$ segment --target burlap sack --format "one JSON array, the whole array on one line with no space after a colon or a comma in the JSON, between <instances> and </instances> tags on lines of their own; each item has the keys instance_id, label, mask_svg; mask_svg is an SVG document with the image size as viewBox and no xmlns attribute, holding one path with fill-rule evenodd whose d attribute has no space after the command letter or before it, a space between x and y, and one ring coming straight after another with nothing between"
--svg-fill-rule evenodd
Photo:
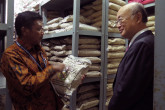
<instances>
[{"instance_id":1,"label":"burlap sack","mask_svg":"<svg viewBox=\"0 0 165 110\"><path fill-rule=\"evenodd\" d=\"M108 69L107 72L108 75L112 74L116 74L117 72L117 68L111 68L113 69Z\"/></svg>"},{"instance_id":2,"label":"burlap sack","mask_svg":"<svg viewBox=\"0 0 165 110\"><path fill-rule=\"evenodd\" d=\"M117 4L121 6L127 5L126 4L126 2L122 0L109 0L109 2L111 2L115 4Z\"/></svg>"},{"instance_id":3,"label":"burlap sack","mask_svg":"<svg viewBox=\"0 0 165 110\"><path fill-rule=\"evenodd\" d=\"M42 46L43 49L47 52L49 52L51 49L47 46Z\"/></svg>"},{"instance_id":4,"label":"burlap sack","mask_svg":"<svg viewBox=\"0 0 165 110\"><path fill-rule=\"evenodd\" d=\"M78 56L81 57L97 57L101 56L101 51L95 50L87 50L83 49L85 50L79 50L78 52Z\"/></svg>"},{"instance_id":5,"label":"burlap sack","mask_svg":"<svg viewBox=\"0 0 165 110\"><path fill-rule=\"evenodd\" d=\"M103 21L102 20L102 16L100 16L92 20L92 23L95 23Z\"/></svg>"},{"instance_id":6,"label":"burlap sack","mask_svg":"<svg viewBox=\"0 0 165 110\"><path fill-rule=\"evenodd\" d=\"M107 91L112 91L113 89L113 84L107 84Z\"/></svg>"},{"instance_id":7,"label":"burlap sack","mask_svg":"<svg viewBox=\"0 0 165 110\"><path fill-rule=\"evenodd\" d=\"M92 62L92 64L102 63L101 62L101 58L95 57L84 57L88 59Z\"/></svg>"},{"instance_id":8,"label":"burlap sack","mask_svg":"<svg viewBox=\"0 0 165 110\"><path fill-rule=\"evenodd\" d=\"M112 84L114 81L114 79L108 79L107 82L108 84Z\"/></svg>"},{"instance_id":9,"label":"burlap sack","mask_svg":"<svg viewBox=\"0 0 165 110\"><path fill-rule=\"evenodd\" d=\"M149 30L154 31L155 31L155 27L153 25L152 27L148 27Z\"/></svg>"},{"instance_id":10,"label":"burlap sack","mask_svg":"<svg viewBox=\"0 0 165 110\"><path fill-rule=\"evenodd\" d=\"M57 46L52 46L51 49L54 50L59 51L66 50L66 45L59 45Z\"/></svg>"},{"instance_id":11,"label":"burlap sack","mask_svg":"<svg viewBox=\"0 0 165 110\"><path fill-rule=\"evenodd\" d=\"M88 101L87 101L80 106L81 107L76 110L85 110L90 108L93 107L97 106L99 104L99 100L97 99L98 100Z\"/></svg>"},{"instance_id":12,"label":"burlap sack","mask_svg":"<svg viewBox=\"0 0 165 110\"><path fill-rule=\"evenodd\" d=\"M96 6L92 7L95 11L99 11L102 10L102 4L98 4L100 5L94 5Z\"/></svg>"},{"instance_id":13,"label":"burlap sack","mask_svg":"<svg viewBox=\"0 0 165 110\"><path fill-rule=\"evenodd\" d=\"M48 22L47 21L47 25L49 25L54 23L58 23L62 20L64 19L61 17L57 17L59 18L54 18L54 19Z\"/></svg>"},{"instance_id":14,"label":"burlap sack","mask_svg":"<svg viewBox=\"0 0 165 110\"><path fill-rule=\"evenodd\" d=\"M99 95L99 88L98 90L94 90L88 91L80 95L77 95L77 101L79 102L89 98L94 97Z\"/></svg>"},{"instance_id":15,"label":"burlap sack","mask_svg":"<svg viewBox=\"0 0 165 110\"><path fill-rule=\"evenodd\" d=\"M98 11L92 14L91 16L92 18L96 18L100 16L102 16L102 10L101 10L99 11Z\"/></svg>"},{"instance_id":16,"label":"burlap sack","mask_svg":"<svg viewBox=\"0 0 165 110\"><path fill-rule=\"evenodd\" d=\"M109 20L115 20L116 22L117 18L115 15L114 15L109 15Z\"/></svg>"},{"instance_id":17,"label":"burlap sack","mask_svg":"<svg viewBox=\"0 0 165 110\"><path fill-rule=\"evenodd\" d=\"M65 58L57 57L58 56L54 56L50 57L49 61L62 62L63 62Z\"/></svg>"},{"instance_id":18,"label":"burlap sack","mask_svg":"<svg viewBox=\"0 0 165 110\"><path fill-rule=\"evenodd\" d=\"M65 23L59 24L59 27L63 29L64 29L69 26L73 25L73 22L67 22L69 23Z\"/></svg>"},{"instance_id":19,"label":"burlap sack","mask_svg":"<svg viewBox=\"0 0 165 110\"><path fill-rule=\"evenodd\" d=\"M155 26L155 21L148 21L146 24L147 27Z\"/></svg>"},{"instance_id":20,"label":"burlap sack","mask_svg":"<svg viewBox=\"0 0 165 110\"><path fill-rule=\"evenodd\" d=\"M123 59L120 58L116 58L118 59L108 59L108 62L111 63L115 62L119 62Z\"/></svg>"},{"instance_id":21,"label":"burlap sack","mask_svg":"<svg viewBox=\"0 0 165 110\"><path fill-rule=\"evenodd\" d=\"M113 33L120 33L118 28L114 28L108 27L108 32Z\"/></svg>"},{"instance_id":22,"label":"burlap sack","mask_svg":"<svg viewBox=\"0 0 165 110\"><path fill-rule=\"evenodd\" d=\"M100 87L100 85L98 84L93 84L87 83L89 84L86 84L82 86L80 86L77 90L77 94L81 94L85 92L90 91L94 89L99 89Z\"/></svg>"},{"instance_id":23,"label":"burlap sack","mask_svg":"<svg viewBox=\"0 0 165 110\"><path fill-rule=\"evenodd\" d=\"M92 26L101 28L102 24L102 21L98 21L100 22L97 22L93 24L92 25Z\"/></svg>"},{"instance_id":24,"label":"burlap sack","mask_svg":"<svg viewBox=\"0 0 165 110\"><path fill-rule=\"evenodd\" d=\"M149 16L148 19L148 21L155 21L155 16Z\"/></svg>"},{"instance_id":25,"label":"burlap sack","mask_svg":"<svg viewBox=\"0 0 165 110\"><path fill-rule=\"evenodd\" d=\"M79 26L80 31L81 30L94 31L100 31L100 28L99 28L85 24L80 23ZM73 29L73 25L66 27L65 30L68 31L72 29Z\"/></svg>"},{"instance_id":26,"label":"burlap sack","mask_svg":"<svg viewBox=\"0 0 165 110\"><path fill-rule=\"evenodd\" d=\"M91 108L85 109L86 110L99 110L99 107L96 106Z\"/></svg>"},{"instance_id":27,"label":"burlap sack","mask_svg":"<svg viewBox=\"0 0 165 110\"><path fill-rule=\"evenodd\" d=\"M101 42L100 39L89 38L85 38L81 37L79 38L79 42L80 46L82 43L83 45L90 44L88 45L92 44L90 45L96 45L94 44L99 45L100 45ZM68 37L64 38L61 42L61 43L68 44L72 44L72 40L71 37Z\"/></svg>"},{"instance_id":28,"label":"burlap sack","mask_svg":"<svg viewBox=\"0 0 165 110\"><path fill-rule=\"evenodd\" d=\"M108 22L108 27L115 28L117 27L115 22L117 21L111 20L109 21Z\"/></svg>"},{"instance_id":29,"label":"burlap sack","mask_svg":"<svg viewBox=\"0 0 165 110\"><path fill-rule=\"evenodd\" d=\"M122 58L123 57L125 53L123 52L119 52L115 53L108 53L108 58L111 58L109 59L114 58Z\"/></svg>"},{"instance_id":30,"label":"burlap sack","mask_svg":"<svg viewBox=\"0 0 165 110\"><path fill-rule=\"evenodd\" d=\"M77 48L82 49L93 49L100 50L101 49L101 45L91 45L93 44L89 45L85 44L87 45L79 45L79 47Z\"/></svg>"},{"instance_id":31,"label":"burlap sack","mask_svg":"<svg viewBox=\"0 0 165 110\"><path fill-rule=\"evenodd\" d=\"M53 55L49 52L46 52L47 57L51 57Z\"/></svg>"},{"instance_id":32,"label":"burlap sack","mask_svg":"<svg viewBox=\"0 0 165 110\"><path fill-rule=\"evenodd\" d=\"M110 9L109 8L109 13L110 15L114 15L117 16L117 11Z\"/></svg>"},{"instance_id":33,"label":"burlap sack","mask_svg":"<svg viewBox=\"0 0 165 110\"><path fill-rule=\"evenodd\" d=\"M114 95L113 94L113 91L109 91L108 93L107 91L107 97L110 96Z\"/></svg>"},{"instance_id":34,"label":"burlap sack","mask_svg":"<svg viewBox=\"0 0 165 110\"><path fill-rule=\"evenodd\" d=\"M89 71L86 73L86 77L100 77L101 75L102 74L98 71Z\"/></svg>"},{"instance_id":35,"label":"burlap sack","mask_svg":"<svg viewBox=\"0 0 165 110\"><path fill-rule=\"evenodd\" d=\"M119 66L119 62L113 62L115 63L110 63L107 65L108 69L117 68Z\"/></svg>"},{"instance_id":36,"label":"burlap sack","mask_svg":"<svg viewBox=\"0 0 165 110\"><path fill-rule=\"evenodd\" d=\"M119 45L115 46L117 45L108 45L108 51L112 52L121 51L125 52L126 49L125 46L121 45L117 46Z\"/></svg>"},{"instance_id":37,"label":"burlap sack","mask_svg":"<svg viewBox=\"0 0 165 110\"><path fill-rule=\"evenodd\" d=\"M93 65L89 66L89 71L101 71L101 67L100 64L91 64Z\"/></svg>"},{"instance_id":38,"label":"burlap sack","mask_svg":"<svg viewBox=\"0 0 165 110\"><path fill-rule=\"evenodd\" d=\"M109 8L114 10L117 11L121 8L121 6L110 2L109 4Z\"/></svg>"},{"instance_id":39,"label":"burlap sack","mask_svg":"<svg viewBox=\"0 0 165 110\"><path fill-rule=\"evenodd\" d=\"M97 5L101 5L102 4L102 0L97 0L93 2L92 1L93 6Z\"/></svg>"},{"instance_id":40,"label":"burlap sack","mask_svg":"<svg viewBox=\"0 0 165 110\"><path fill-rule=\"evenodd\" d=\"M92 9L88 10L90 11L86 11L80 15L83 15L81 16L87 17L94 13L96 11Z\"/></svg>"},{"instance_id":41,"label":"burlap sack","mask_svg":"<svg viewBox=\"0 0 165 110\"><path fill-rule=\"evenodd\" d=\"M113 45L113 44L120 45L125 45L126 41L124 39L120 38L116 38L112 39L108 39L108 44Z\"/></svg>"}]
</instances>

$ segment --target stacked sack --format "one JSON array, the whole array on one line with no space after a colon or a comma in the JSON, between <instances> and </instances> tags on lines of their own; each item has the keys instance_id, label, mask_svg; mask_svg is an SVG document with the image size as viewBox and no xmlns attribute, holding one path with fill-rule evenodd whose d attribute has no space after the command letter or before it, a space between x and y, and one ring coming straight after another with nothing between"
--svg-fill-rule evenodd
<instances>
[{"instance_id":1,"label":"stacked sack","mask_svg":"<svg viewBox=\"0 0 165 110\"><path fill-rule=\"evenodd\" d=\"M46 18L47 16L47 20L48 22L54 19L54 18L58 18L60 16L60 12L58 11L52 11L48 10L46 16L47 14Z\"/></svg>"},{"instance_id":2,"label":"stacked sack","mask_svg":"<svg viewBox=\"0 0 165 110\"><path fill-rule=\"evenodd\" d=\"M63 18L61 17L55 18L47 22L46 26L44 26L45 34L57 33L71 30L72 28L73 30L73 15L69 15ZM92 22L90 20L82 16L80 16L79 23L80 21L79 25L79 29L82 30L97 31L98 31L101 29L88 25L89 24Z\"/></svg>"},{"instance_id":3,"label":"stacked sack","mask_svg":"<svg viewBox=\"0 0 165 110\"><path fill-rule=\"evenodd\" d=\"M125 5L127 3L122 0L109 0L109 15L108 28L108 32L115 33L119 33L119 31L117 27L116 26L115 24L114 26L114 22L116 22L117 18L117 13L121 7Z\"/></svg>"},{"instance_id":4,"label":"stacked sack","mask_svg":"<svg viewBox=\"0 0 165 110\"><path fill-rule=\"evenodd\" d=\"M119 67L120 62L122 59L125 53L126 48L125 47L126 42L125 39L119 38L109 38L108 41L108 57L107 74L110 75L114 75L114 77L117 71L118 65ZM112 88L112 84L114 79L112 78L113 79L109 79L107 83L107 99L106 106L108 106L108 104L113 94Z\"/></svg>"},{"instance_id":5,"label":"stacked sack","mask_svg":"<svg viewBox=\"0 0 165 110\"><path fill-rule=\"evenodd\" d=\"M91 38L84 36L80 36L79 41L79 46L78 55L79 57L83 57L88 59L91 60L92 64L89 69L89 72L87 72L86 77L98 77L102 74L100 72L101 70L101 58L100 60L101 52L101 48L100 44L101 42L100 38L94 37L89 37ZM63 62L63 61L67 56L72 54L72 37L70 36L68 37L64 37L49 39L42 41L42 46L46 52L48 59L50 64L56 64L58 62ZM82 103L80 100L81 98L77 100L80 102L78 108L80 108L82 104L87 103L85 102ZM81 95L85 95L87 92L83 92L83 94L81 92ZM93 103L96 101L94 100L92 98L91 103ZM92 95L94 91L91 91L91 93ZM97 94L98 96L99 92L99 90ZM84 104L82 107L85 106ZM95 102L99 103L98 102L98 101ZM96 104L96 103L94 104L95 106ZM87 98L83 99L84 100Z\"/></svg>"},{"instance_id":6,"label":"stacked sack","mask_svg":"<svg viewBox=\"0 0 165 110\"><path fill-rule=\"evenodd\" d=\"M99 90L100 92L99 88L100 88L99 82L94 82L92 83L87 83L80 85L78 89L77 88L77 93L76 106L76 110L99 110L99 106L98 108L99 102L99 93L100 95Z\"/></svg>"},{"instance_id":7,"label":"stacked sack","mask_svg":"<svg viewBox=\"0 0 165 110\"><path fill-rule=\"evenodd\" d=\"M155 16L153 15L148 17L148 22L146 24L149 30L150 30L154 33L152 34L155 34Z\"/></svg>"},{"instance_id":8,"label":"stacked sack","mask_svg":"<svg viewBox=\"0 0 165 110\"><path fill-rule=\"evenodd\" d=\"M102 74L100 73L101 69L101 57L100 59L101 55L101 39L96 37L81 37L79 38L83 40L82 44L80 41L79 44L79 52L78 56L81 57L83 57L89 59L92 63L92 64L89 68L88 74L87 72L86 75L88 77L98 77Z\"/></svg>"},{"instance_id":9,"label":"stacked sack","mask_svg":"<svg viewBox=\"0 0 165 110\"><path fill-rule=\"evenodd\" d=\"M91 20L92 20L92 26L96 27L101 28L102 24L102 0L97 0L93 2L93 3L83 7L83 8L85 11L80 14L85 17L86 17ZM120 33L119 32L119 31L115 25L115 21L117 20L117 13L120 8L126 4L124 1L120 0L109 0L109 14L108 18L109 16L108 27L108 32Z\"/></svg>"}]
</instances>

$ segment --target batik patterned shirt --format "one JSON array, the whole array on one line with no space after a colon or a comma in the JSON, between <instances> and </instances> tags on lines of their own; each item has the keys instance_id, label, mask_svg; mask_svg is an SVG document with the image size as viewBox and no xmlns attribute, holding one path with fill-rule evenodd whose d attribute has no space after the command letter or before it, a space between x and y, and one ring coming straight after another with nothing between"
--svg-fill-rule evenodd
<instances>
[{"instance_id":1,"label":"batik patterned shirt","mask_svg":"<svg viewBox=\"0 0 165 110\"><path fill-rule=\"evenodd\" d=\"M60 110L63 105L63 104L59 98L54 92L52 87L49 81L52 74L55 72L50 64L46 61L46 68L44 64L44 63L43 58L46 58L46 55L44 50L40 46L39 50L35 51L37 49L30 47L27 49L29 52L36 60L39 64L43 70L41 70L38 66L31 58L28 54L15 43L14 44L7 48L3 54L0 67L2 72L6 78L9 91L15 110ZM42 59L41 53L43 57Z\"/></svg>"}]
</instances>

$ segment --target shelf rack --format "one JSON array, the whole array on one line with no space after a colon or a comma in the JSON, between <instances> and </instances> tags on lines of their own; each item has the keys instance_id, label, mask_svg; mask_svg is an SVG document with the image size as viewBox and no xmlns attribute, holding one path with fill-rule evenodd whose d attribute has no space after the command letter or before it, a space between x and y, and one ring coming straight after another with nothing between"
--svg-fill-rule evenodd
<instances>
[{"instance_id":1,"label":"shelf rack","mask_svg":"<svg viewBox=\"0 0 165 110\"><path fill-rule=\"evenodd\" d=\"M13 43L13 25L14 9L14 1L12 0L1 0L0 3L0 20L1 18L0 25L0 47L1 45L0 50L0 59L2 55L2 54L4 50L4 49ZM0 73L0 95L6 95L6 97L5 110L11 110L12 108L12 104L9 96L8 91L6 84L6 80L4 76L3 76L1 72Z\"/></svg>"},{"instance_id":2,"label":"shelf rack","mask_svg":"<svg viewBox=\"0 0 165 110\"><path fill-rule=\"evenodd\" d=\"M80 6L84 5L93 1L95 0L72 0L68 1L64 0L46 0L48 1L44 1L41 5L41 8L42 12L41 12L43 16L43 21L45 25L46 23L46 11L49 10L59 10L62 12L63 12L67 9L73 9L73 29L69 31L66 32L56 33L44 35L44 39L46 39L58 37L67 36L71 35L72 37L72 53L74 56L78 56L78 43L79 35L83 35L92 36L101 37L101 51L103 54L104 50L104 30L104 26L102 26L101 32L94 31L80 30L79 29L79 22L80 10ZM88 78L84 79L83 83L93 82L100 81L100 99L99 110L102 110L102 99L103 93L101 92L103 87L102 85L103 83L103 77L99 77L95 78ZM76 106L76 91L75 91L70 99L70 108L71 110L75 110ZM101 67L105 66L104 65L103 63L104 61L104 57L102 54L101 58L102 60ZM104 10L102 16L104 20L105 18L105 12ZM103 7L105 4L104 0L103 0ZM64 10L61 10L61 6L62 7L66 7L62 9ZM102 68L101 73L103 73L103 69Z\"/></svg>"}]
</instances>

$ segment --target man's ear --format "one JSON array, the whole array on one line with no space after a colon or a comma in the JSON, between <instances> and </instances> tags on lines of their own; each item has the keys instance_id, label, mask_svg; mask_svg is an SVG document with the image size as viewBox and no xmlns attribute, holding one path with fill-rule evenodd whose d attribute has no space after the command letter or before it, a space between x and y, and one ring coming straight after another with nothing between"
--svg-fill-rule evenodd
<instances>
[{"instance_id":1,"label":"man's ear","mask_svg":"<svg viewBox=\"0 0 165 110\"><path fill-rule=\"evenodd\" d=\"M23 36L28 32L28 29L24 27L21 27L21 31Z\"/></svg>"},{"instance_id":2,"label":"man's ear","mask_svg":"<svg viewBox=\"0 0 165 110\"><path fill-rule=\"evenodd\" d=\"M142 13L138 12L136 15L137 19L137 23L141 23L142 21Z\"/></svg>"}]
</instances>

